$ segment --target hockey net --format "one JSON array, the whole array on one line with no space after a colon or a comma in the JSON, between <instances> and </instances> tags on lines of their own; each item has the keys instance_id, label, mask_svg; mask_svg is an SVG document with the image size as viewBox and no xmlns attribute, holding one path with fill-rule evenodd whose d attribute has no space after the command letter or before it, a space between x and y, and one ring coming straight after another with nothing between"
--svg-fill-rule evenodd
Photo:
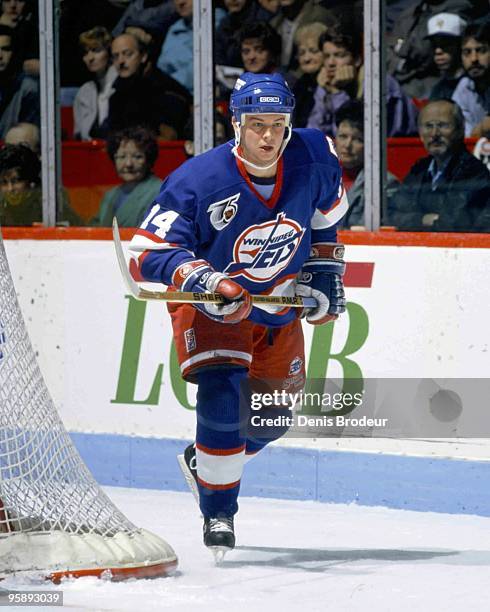
<instances>
[{"instance_id":1,"label":"hockey net","mask_svg":"<svg viewBox=\"0 0 490 612\"><path fill-rule=\"evenodd\" d=\"M39 369L16 296L2 239L0 233L0 578L19 572L41 572L56 582L64 576L103 575L113 579L162 576L172 572L177 567L177 558L169 544L159 537L135 526L119 511L97 484L75 448L58 414Z\"/></svg>"}]
</instances>

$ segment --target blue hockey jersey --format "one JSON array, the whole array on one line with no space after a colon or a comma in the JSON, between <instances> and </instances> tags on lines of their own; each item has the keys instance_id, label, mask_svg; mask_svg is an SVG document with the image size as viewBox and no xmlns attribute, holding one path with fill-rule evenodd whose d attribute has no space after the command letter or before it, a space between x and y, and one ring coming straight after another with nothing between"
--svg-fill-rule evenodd
<instances>
[{"instance_id":1,"label":"blue hockey jersey","mask_svg":"<svg viewBox=\"0 0 490 612\"><path fill-rule=\"evenodd\" d=\"M341 181L341 170L332 142L319 131L310 129L296 129L278 163L275 187L269 200L264 200L255 188L242 163L232 154L232 143L227 143L189 160L171 174L163 183L159 194L130 244L130 252L137 262L140 273L145 280L171 285L174 269L186 261L205 258L216 270L226 273L251 293L278 295L294 295L294 281L309 253L312 242L336 242L336 225L347 211L347 200ZM296 317L294 309L275 306L253 307L249 318L259 324L275 327L287 324Z\"/></svg>"}]
</instances>

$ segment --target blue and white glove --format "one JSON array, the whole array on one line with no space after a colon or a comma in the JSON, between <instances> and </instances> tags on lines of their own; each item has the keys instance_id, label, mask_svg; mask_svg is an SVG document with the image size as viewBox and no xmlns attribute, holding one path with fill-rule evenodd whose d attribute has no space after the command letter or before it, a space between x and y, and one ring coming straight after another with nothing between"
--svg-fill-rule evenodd
<instances>
[{"instance_id":1,"label":"blue and white glove","mask_svg":"<svg viewBox=\"0 0 490 612\"><path fill-rule=\"evenodd\" d=\"M310 257L304 264L297 278L295 294L302 297L314 297L319 305L313 309L305 309L303 314L308 322L314 325L321 325L337 319L339 315L345 311L345 295L342 277L345 271L345 264L343 260L344 246L340 244L320 243L312 245Z\"/></svg>"},{"instance_id":2,"label":"blue and white glove","mask_svg":"<svg viewBox=\"0 0 490 612\"><path fill-rule=\"evenodd\" d=\"M238 323L248 317L252 308L251 296L247 290L223 273L215 271L206 260L196 260L186 262L177 267L172 276L172 284L182 291L186 291L202 293L220 293L226 300L224 304L204 303L197 303L193 305L210 318L222 323L233 324Z\"/></svg>"}]
</instances>

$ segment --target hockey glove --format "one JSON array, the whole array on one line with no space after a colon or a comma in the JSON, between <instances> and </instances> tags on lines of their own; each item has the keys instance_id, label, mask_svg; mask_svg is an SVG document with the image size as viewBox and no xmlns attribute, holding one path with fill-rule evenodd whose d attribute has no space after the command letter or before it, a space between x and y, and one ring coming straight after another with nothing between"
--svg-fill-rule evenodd
<instances>
[{"instance_id":1,"label":"hockey glove","mask_svg":"<svg viewBox=\"0 0 490 612\"><path fill-rule=\"evenodd\" d=\"M172 279L172 284L182 291L186 291L202 293L218 293L224 297L226 301L224 304L200 303L193 305L207 316L222 323L235 324L247 318L251 311L252 307L251 297L248 291L232 280L225 274L215 271L206 260L194 260L180 265L174 272Z\"/></svg>"},{"instance_id":2,"label":"hockey glove","mask_svg":"<svg viewBox=\"0 0 490 612\"><path fill-rule=\"evenodd\" d=\"M296 295L303 297L314 297L319 305L313 309L305 309L303 314L308 322L314 325L320 325L337 319L339 314L344 313L346 303L342 277L345 271L345 263L342 258L344 254L344 246L340 244L319 243L312 245L310 258L305 262L297 278Z\"/></svg>"}]
</instances>

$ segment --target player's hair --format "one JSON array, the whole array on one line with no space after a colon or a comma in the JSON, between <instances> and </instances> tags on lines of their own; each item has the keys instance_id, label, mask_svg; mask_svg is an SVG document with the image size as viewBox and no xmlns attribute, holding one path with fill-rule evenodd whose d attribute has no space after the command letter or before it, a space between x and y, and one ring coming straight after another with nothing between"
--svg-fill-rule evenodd
<instances>
[{"instance_id":1,"label":"player's hair","mask_svg":"<svg viewBox=\"0 0 490 612\"><path fill-rule=\"evenodd\" d=\"M299 27L296 31L294 37L294 41L297 46L305 40L309 38L314 38L318 42L321 35L327 31L327 25L323 23L319 22L312 22Z\"/></svg>"},{"instance_id":2,"label":"player's hair","mask_svg":"<svg viewBox=\"0 0 490 612\"><path fill-rule=\"evenodd\" d=\"M355 59L362 57L362 45L363 43L361 35L354 33L352 35L338 29L329 29L320 36L319 43L321 50L325 43L329 42L350 52Z\"/></svg>"},{"instance_id":3,"label":"player's hair","mask_svg":"<svg viewBox=\"0 0 490 612\"><path fill-rule=\"evenodd\" d=\"M470 23L465 29L462 36L462 42L463 46L468 39L472 38L481 43L490 44L490 21L485 23Z\"/></svg>"},{"instance_id":4,"label":"player's hair","mask_svg":"<svg viewBox=\"0 0 490 612\"><path fill-rule=\"evenodd\" d=\"M270 52L273 59L276 60L280 57L282 46L281 36L267 23L262 21L258 21L256 22L246 23L238 31L236 35L240 48L244 41L250 39L258 39L264 48Z\"/></svg>"},{"instance_id":5,"label":"player's hair","mask_svg":"<svg viewBox=\"0 0 490 612\"><path fill-rule=\"evenodd\" d=\"M110 47L112 40L112 36L106 28L101 26L97 26L82 33L79 36L79 42L81 47L85 50L100 46L110 51Z\"/></svg>"},{"instance_id":6,"label":"player's hair","mask_svg":"<svg viewBox=\"0 0 490 612\"><path fill-rule=\"evenodd\" d=\"M0 176L10 170L17 169L20 179L31 183L40 184L40 178L41 164L37 155L29 148L25 145L20 144L18 145L5 145L0 151Z\"/></svg>"},{"instance_id":7,"label":"player's hair","mask_svg":"<svg viewBox=\"0 0 490 612\"><path fill-rule=\"evenodd\" d=\"M107 152L111 160L115 162L115 156L120 146L123 141L133 141L145 155L147 167L151 170L158 157L159 151L157 141L154 132L145 127L139 126L134 127L130 127L114 132L110 133L107 142Z\"/></svg>"},{"instance_id":8,"label":"player's hair","mask_svg":"<svg viewBox=\"0 0 490 612\"><path fill-rule=\"evenodd\" d=\"M465 123L465 119L462 111L459 105L453 100L449 98L441 98L436 100L431 100L424 106L419 114L418 119L418 125L420 126L422 117L424 113L424 110L432 104L440 102L444 102L451 105L453 112L453 117L455 124L456 129L464 134Z\"/></svg>"},{"instance_id":9,"label":"player's hair","mask_svg":"<svg viewBox=\"0 0 490 612\"><path fill-rule=\"evenodd\" d=\"M364 131L364 105L362 101L358 100L350 100L341 106L337 111L335 117L336 126L339 127L342 122L347 122L358 129L363 133Z\"/></svg>"}]
</instances>

